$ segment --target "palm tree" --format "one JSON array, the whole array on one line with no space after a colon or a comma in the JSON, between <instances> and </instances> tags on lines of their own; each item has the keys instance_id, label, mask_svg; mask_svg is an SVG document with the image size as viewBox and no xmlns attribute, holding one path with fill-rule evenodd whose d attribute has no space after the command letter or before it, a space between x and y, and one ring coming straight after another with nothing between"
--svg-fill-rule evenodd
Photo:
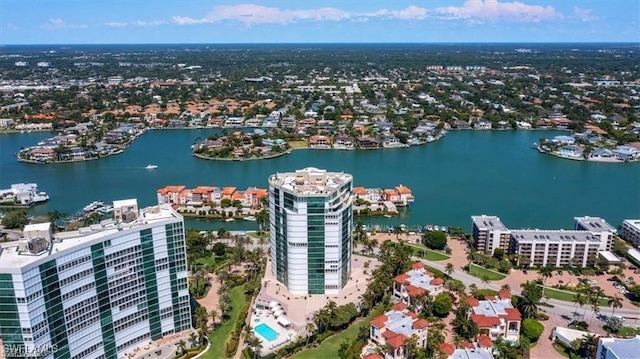
<instances>
[{"instance_id":1,"label":"palm tree","mask_svg":"<svg viewBox=\"0 0 640 359\"><path fill-rule=\"evenodd\" d=\"M408 359L412 359L413 357L416 353L418 349L417 338L415 335L410 335L405 342L405 357Z\"/></svg>"},{"instance_id":2,"label":"palm tree","mask_svg":"<svg viewBox=\"0 0 640 359\"><path fill-rule=\"evenodd\" d=\"M501 290L505 290L506 291L511 292L511 288L509 284L504 284L501 286Z\"/></svg>"},{"instance_id":3,"label":"palm tree","mask_svg":"<svg viewBox=\"0 0 640 359\"><path fill-rule=\"evenodd\" d=\"M180 355L184 354L186 351L186 343L185 341L181 339L177 344L177 348Z\"/></svg>"},{"instance_id":4,"label":"palm tree","mask_svg":"<svg viewBox=\"0 0 640 359\"><path fill-rule=\"evenodd\" d=\"M480 279L483 284L488 285L490 280L489 279L488 275L484 274L483 274Z\"/></svg>"},{"instance_id":5,"label":"palm tree","mask_svg":"<svg viewBox=\"0 0 640 359\"><path fill-rule=\"evenodd\" d=\"M477 293L478 289L477 285L474 283L473 283L468 287L472 296L475 297Z\"/></svg>"},{"instance_id":6,"label":"palm tree","mask_svg":"<svg viewBox=\"0 0 640 359\"><path fill-rule=\"evenodd\" d=\"M189 338L191 343L191 347L195 347L197 342L198 337L196 333L195 332L191 332L189 336Z\"/></svg>"},{"instance_id":7,"label":"palm tree","mask_svg":"<svg viewBox=\"0 0 640 359\"><path fill-rule=\"evenodd\" d=\"M622 307L622 302L623 302L622 298L618 297L619 296L615 296L611 298L610 298L608 302L608 306L612 307L612 316L614 316L615 312L615 310Z\"/></svg>"},{"instance_id":8,"label":"palm tree","mask_svg":"<svg viewBox=\"0 0 640 359\"><path fill-rule=\"evenodd\" d=\"M450 262L446 264L445 268L445 272L449 277L455 271L454 269L454 265Z\"/></svg>"},{"instance_id":9,"label":"palm tree","mask_svg":"<svg viewBox=\"0 0 640 359\"><path fill-rule=\"evenodd\" d=\"M307 339L306 346L308 346L309 341L312 336L315 329L315 325L311 322L307 322L305 329L307 333Z\"/></svg>"},{"instance_id":10,"label":"palm tree","mask_svg":"<svg viewBox=\"0 0 640 359\"><path fill-rule=\"evenodd\" d=\"M580 306L581 309L587 302L587 300L586 296L581 293L577 293L574 297L573 300L574 304L576 304ZM583 314L583 319L584 317L584 312ZM586 310L585 311L586 313Z\"/></svg>"},{"instance_id":11,"label":"palm tree","mask_svg":"<svg viewBox=\"0 0 640 359\"><path fill-rule=\"evenodd\" d=\"M261 235L263 232L263 227L269 220L269 214L266 208L262 208L255 216L257 224L258 224L259 228L258 234Z\"/></svg>"},{"instance_id":12,"label":"palm tree","mask_svg":"<svg viewBox=\"0 0 640 359\"><path fill-rule=\"evenodd\" d=\"M553 268L549 266L544 266L539 269L539 273L542 278L543 278L543 283L546 283L546 280L551 277L553 276Z\"/></svg>"},{"instance_id":13,"label":"palm tree","mask_svg":"<svg viewBox=\"0 0 640 359\"><path fill-rule=\"evenodd\" d=\"M217 318L218 314L217 310L213 309L209 311L209 317L211 318L212 324L211 326L213 330L215 327L215 322Z\"/></svg>"},{"instance_id":14,"label":"palm tree","mask_svg":"<svg viewBox=\"0 0 640 359\"><path fill-rule=\"evenodd\" d=\"M393 234L397 235L396 236L396 240L400 239L399 238L399 235L403 233L403 231L401 227L399 226L395 226L393 229Z\"/></svg>"}]
</instances>

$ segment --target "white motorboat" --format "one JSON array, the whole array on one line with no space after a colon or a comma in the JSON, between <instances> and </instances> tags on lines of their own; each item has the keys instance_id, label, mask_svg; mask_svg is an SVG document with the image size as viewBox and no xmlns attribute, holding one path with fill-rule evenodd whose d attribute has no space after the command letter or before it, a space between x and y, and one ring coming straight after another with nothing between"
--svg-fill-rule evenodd
<instances>
[{"instance_id":1,"label":"white motorboat","mask_svg":"<svg viewBox=\"0 0 640 359\"><path fill-rule=\"evenodd\" d=\"M150 164L146 166L145 169L156 169L159 167L156 165Z\"/></svg>"}]
</instances>

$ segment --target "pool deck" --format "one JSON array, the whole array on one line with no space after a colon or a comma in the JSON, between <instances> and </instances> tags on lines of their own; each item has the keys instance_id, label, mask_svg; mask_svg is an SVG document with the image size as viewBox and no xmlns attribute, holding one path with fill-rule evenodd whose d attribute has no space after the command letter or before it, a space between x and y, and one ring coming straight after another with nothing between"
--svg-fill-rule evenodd
<instances>
[{"instance_id":1,"label":"pool deck","mask_svg":"<svg viewBox=\"0 0 640 359\"><path fill-rule=\"evenodd\" d=\"M270 342L256 333L257 337L263 341L263 349L260 354L265 355L274 351L297 336L304 334L306 324L311 321L315 313L323 307L330 301L334 301L338 306L350 303L359 303L359 298L364 292L370 279L370 274L380 263L375 259L353 254L351 264L351 276L345 287L338 294L322 295L310 295L302 296L290 294L284 285L278 282L274 277L271 270L271 261L267 262L265 276L262 281L262 287L257 297L258 301L266 303L277 301L283 308L285 317L293 324L287 329L280 325L269 309L259 310L252 310L251 325L254 329L258 324L265 323L280 334L275 341ZM370 264L368 268L363 267L368 260Z\"/></svg>"}]
</instances>

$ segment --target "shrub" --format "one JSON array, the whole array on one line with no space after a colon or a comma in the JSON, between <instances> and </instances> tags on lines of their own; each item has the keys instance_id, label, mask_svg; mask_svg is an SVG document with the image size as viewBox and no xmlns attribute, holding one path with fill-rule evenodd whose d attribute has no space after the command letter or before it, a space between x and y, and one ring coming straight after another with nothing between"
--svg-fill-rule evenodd
<instances>
[{"instance_id":1,"label":"shrub","mask_svg":"<svg viewBox=\"0 0 640 359\"><path fill-rule=\"evenodd\" d=\"M522 334L526 337L532 342L536 342L543 332L544 331L544 327L541 323L536 320L531 318L526 318L522 323Z\"/></svg>"},{"instance_id":2,"label":"shrub","mask_svg":"<svg viewBox=\"0 0 640 359\"><path fill-rule=\"evenodd\" d=\"M237 349L238 344L238 340L234 337L233 337L227 342L225 352L227 356L228 357L232 357L234 356Z\"/></svg>"}]
</instances>

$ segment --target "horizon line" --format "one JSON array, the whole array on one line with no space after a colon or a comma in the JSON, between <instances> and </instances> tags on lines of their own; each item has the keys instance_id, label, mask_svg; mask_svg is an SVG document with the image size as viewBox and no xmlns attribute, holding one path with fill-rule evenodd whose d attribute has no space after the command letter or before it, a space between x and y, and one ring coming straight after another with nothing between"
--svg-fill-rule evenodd
<instances>
[{"instance_id":1,"label":"horizon line","mask_svg":"<svg viewBox=\"0 0 640 359\"><path fill-rule=\"evenodd\" d=\"M192 42L141 42L119 43L114 42L96 43L8 43L4 44L0 43L0 47L17 46L85 46L108 45L341 45L366 44L383 45L387 44L424 45L436 44L438 45L461 44L558 44L631 44L640 46L640 42L628 41L477 41L473 42L465 41L422 42L404 42L400 41L394 42L359 42L355 41L353 42L226 42Z\"/></svg>"}]
</instances>

